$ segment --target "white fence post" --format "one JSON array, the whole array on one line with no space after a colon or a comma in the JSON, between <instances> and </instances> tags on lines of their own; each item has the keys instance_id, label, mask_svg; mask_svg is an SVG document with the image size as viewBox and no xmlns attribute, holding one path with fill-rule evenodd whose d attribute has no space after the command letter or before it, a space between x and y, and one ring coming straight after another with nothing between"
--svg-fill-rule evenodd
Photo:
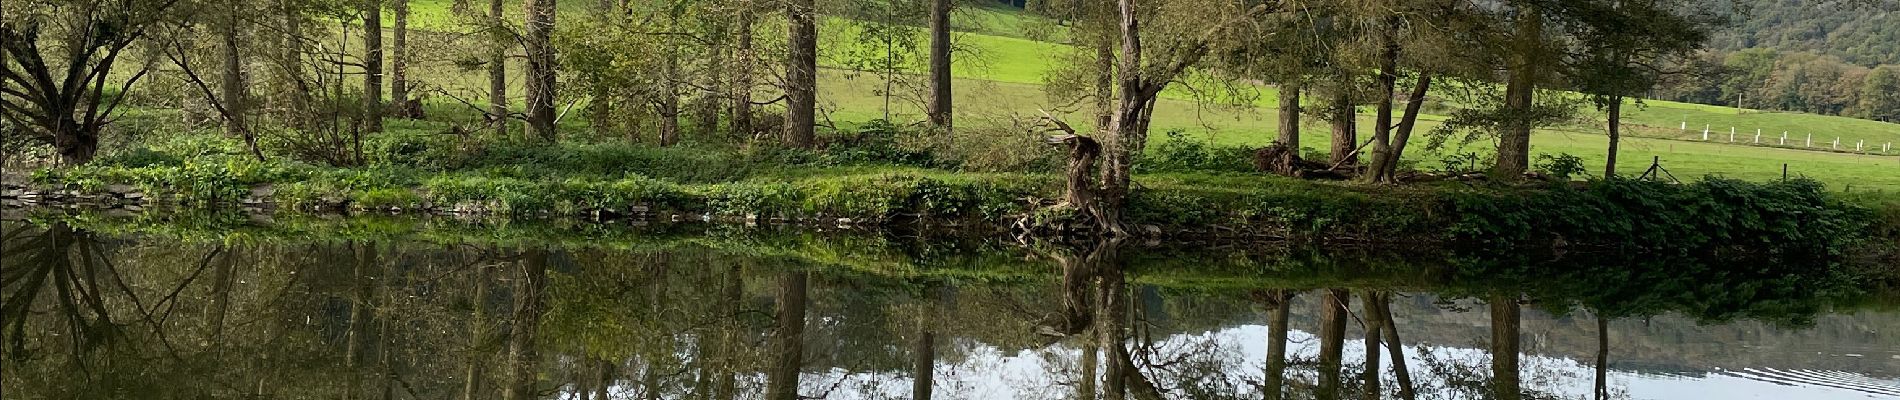
<instances>
[{"instance_id":1,"label":"white fence post","mask_svg":"<svg viewBox=\"0 0 1900 400\"><path fill-rule=\"evenodd\" d=\"M1862 151L1864 140L1857 140L1855 147L1855 152L1862 152Z\"/></svg>"},{"instance_id":2,"label":"white fence post","mask_svg":"<svg viewBox=\"0 0 1900 400\"><path fill-rule=\"evenodd\" d=\"M1762 132L1759 128L1756 133L1754 139L1754 143L1759 145L1760 141Z\"/></svg>"},{"instance_id":3,"label":"white fence post","mask_svg":"<svg viewBox=\"0 0 1900 400\"><path fill-rule=\"evenodd\" d=\"M1812 135L1813 134L1809 133L1806 138L1805 147L1809 147L1810 149L1812 146Z\"/></svg>"},{"instance_id":4,"label":"white fence post","mask_svg":"<svg viewBox=\"0 0 1900 400\"><path fill-rule=\"evenodd\" d=\"M1778 144L1785 146L1789 133L1786 131L1784 131L1780 138L1780 143Z\"/></svg>"},{"instance_id":5,"label":"white fence post","mask_svg":"<svg viewBox=\"0 0 1900 400\"><path fill-rule=\"evenodd\" d=\"M1736 128L1731 126L1731 130L1729 134L1728 141L1728 142L1733 143L1735 138L1736 132Z\"/></svg>"},{"instance_id":6,"label":"white fence post","mask_svg":"<svg viewBox=\"0 0 1900 400\"><path fill-rule=\"evenodd\" d=\"M1832 143L1832 149L1837 150L1839 150L1840 140L1838 136Z\"/></svg>"},{"instance_id":7,"label":"white fence post","mask_svg":"<svg viewBox=\"0 0 1900 400\"><path fill-rule=\"evenodd\" d=\"M1705 127L1702 133L1702 140L1707 141L1709 140L1710 131L1710 127L1709 125L1705 125Z\"/></svg>"}]
</instances>

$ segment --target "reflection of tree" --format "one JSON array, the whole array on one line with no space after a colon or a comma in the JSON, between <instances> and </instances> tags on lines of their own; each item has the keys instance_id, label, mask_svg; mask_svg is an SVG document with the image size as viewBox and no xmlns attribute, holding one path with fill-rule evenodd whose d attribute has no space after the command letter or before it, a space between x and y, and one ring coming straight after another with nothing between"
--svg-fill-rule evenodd
<instances>
[{"instance_id":1,"label":"reflection of tree","mask_svg":"<svg viewBox=\"0 0 1900 400\"><path fill-rule=\"evenodd\" d=\"M1519 344L1520 307L1516 295L1494 295L1488 302L1490 308L1491 328L1492 385L1494 398L1502 400L1515 400L1521 398L1522 388L1520 376L1519 356L1521 352Z\"/></svg>"},{"instance_id":2,"label":"reflection of tree","mask_svg":"<svg viewBox=\"0 0 1900 400\"><path fill-rule=\"evenodd\" d=\"M1278 400L1283 399L1286 385L1287 353L1287 342L1290 329L1289 324L1290 309L1294 294L1292 290L1274 289L1260 295L1263 305L1270 309L1268 321L1268 345L1263 389L1266 400Z\"/></svg>"},{"instance_id":3,"label":"reflection of tree","mask_svg":"<svg viewBox=\"0 0 1900 400\"><path fill-rule=\"evenodd\" d=\"M778 307L776 318L777 323L772 341L772 366L768 374L766 400L799 400L799 377L803 362L805 324L809 273L801 271L784 272L780 278L776 303Z\"/></svg>"},{"instance_id":4,"label":"reflection of tree","mask_svg":"<svg viewBox=\"0 0 1900 400\"><path fill-rule=\"evenodd\" d=\"M1351 297L1350 291L1346 289L1325 289L1321 305L1320 330L1319 379L1316 398L1323 400L1340 399L1342 372L1343 345Z\"/></svg>"},{"instance_id":5,"label":"reflection of tree","mask_svg":"<svg viewBox=\"0 0 1900 400\"><path fill-rule=\"evenodd\" d=\"M508 344L505 365L509 368L502 396L503 400L517 400L538 397L537 385L539 356L536 347L536 334L539 330L542 315L546 313L546 301L544 297L547 283L548 253L545 249L531 248L523 251L522 261L512 274L513 309L510 315L511 325L508 335Z\"/></svg>"}]
</instances>

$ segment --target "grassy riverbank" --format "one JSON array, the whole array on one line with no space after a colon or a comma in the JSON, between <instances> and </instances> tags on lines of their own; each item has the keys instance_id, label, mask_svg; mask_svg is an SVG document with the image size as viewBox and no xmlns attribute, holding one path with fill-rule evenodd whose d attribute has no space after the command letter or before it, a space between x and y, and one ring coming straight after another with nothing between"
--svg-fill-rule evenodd
<instances>
[{"instance_id":1,"label":"grassy riverbank","mask_svg":"<svg viewBox=\"0 0 1900 400\"><path fill-rule=\"evenodd\" d=\"M864 140L843 140L827 151L658 148L619 144L583 144L494 146L475 153L434 148L452 143L383 143L374 154L394 160L362 168L335 168L253 160L236 151L184 157L162 152L109 159L84 167L40 171L32 177L34 192L96 194L99 198L136 197L139 208L167 205L211 209L257 206L290 211L489 215L522 218L695 219L835 225L890 226L919 223L993 232L1023 218L1041 218L1061 193L1061 178L1046 166L1019 172L977 173L944 168L949 159L928 151L909 151ZM1293 238L1391 243L1445 243L1490 246L1553 244L1670 249L1732 249L1756 251L1830 251L1853 242L1900 231L1900 209L1890 197L1839 194L1809 180L1753 182L1712 178L1682 185L1627 180L1517 185L1451 180L1389 186L1299 180L1247 172L1220 155L1237 151L1212 145L1152 148L1128 205L1127 222L1145 231L1174 236Z\"/></svg>"}]
</instances>

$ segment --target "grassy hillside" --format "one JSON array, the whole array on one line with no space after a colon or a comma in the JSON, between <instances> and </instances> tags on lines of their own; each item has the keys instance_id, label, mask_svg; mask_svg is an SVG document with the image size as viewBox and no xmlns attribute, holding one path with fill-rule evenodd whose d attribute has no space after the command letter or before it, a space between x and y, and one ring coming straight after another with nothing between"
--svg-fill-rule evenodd
<instances>
[{"instance_id":1,"label":"grassy hillside","mask_svg":"<svg viewBox=\"0 0 1900 400\"><path fill-rule=\"evenodd\" d=\"M1790 113L1775 113L1675 102L1649 101L1626 107L1630 138L1625 141L1618 169L1627 173L1641 173L1656 156L1674 175L1686 179L1712 174L1757 180L1779 178L1785 162L1792 173L1821 179L1837 189L1849 188L1900 191L1900 157L1879 154L1857 155L1825 151L1834 137L1841 137L1849 151L1856 140L1865 140L1874 153L1885 143L1900 142L1900 125L1849 118ZM1058 43L1067 33L1059 27L1037 30L1052 25L1012 9L978 8L957 13L959 60L954 66L961 127L1002 126L1011 119L1035 115L1038 109L1087 113L1067 101L1052 101L1042 88L1046 78L1074 48ZM1164 141L1174 131L1222 145L1261 146L1275 137L1274 88L1256 84L1252 107L1200 103L1181 85L1175 85L1156 107L1152 138ZM853 77L846 71L828 69L820 74L820 106L838 126L849 126L885 116L885 99L876 95L883 85L868 73ZM1591 165L1601 165L1607 140L1598 126L1581 125L1544 128L1536 132L1532 151L1542 154L1572 154ZM426 63L417 67L420 80L456 91L479 93L486 84L480 73ZM829 19L821 28L821 65L837 66L856 27L847 20ZM448 9L453 0L420 0L412 5L419 29L456 29L457 19ZM1435 169L1450 155L1466 153L1488 154L1493 145L1482 142L1433 152L1414 145L1406 158L1420 169ZM1800 149L1801 141L1790 141L1791 149L1753 145L1755 129L1763 130L1763 144L1776 144L1783 130L1799 140L1813 133L1817 149ZM891 114L897 120L921 120L920 106L912 100L893 100ZM1303 136L1305 147L1325 148L1324 126L1308 120ZM763 43L782 39L783 29L768 17L758 31ZM561 5L565 16L580 16L591 11L588 3L567 2ZM1433 129L1444 116L1425 115L1420 131ZM583 116L564 120L563 126L584 130ZM1090 118L1076 113L1069 120L1080 127L1088 127ZM1709 142L1701 141L1703 125L1714 131ZM1737 129L1737 143L1728 143L1728 127ZM1370 129L1369 112L1362 113L1361 129ZM518 2L509 3L508 13L520 13Z\"/></svg>"}]
</instances>

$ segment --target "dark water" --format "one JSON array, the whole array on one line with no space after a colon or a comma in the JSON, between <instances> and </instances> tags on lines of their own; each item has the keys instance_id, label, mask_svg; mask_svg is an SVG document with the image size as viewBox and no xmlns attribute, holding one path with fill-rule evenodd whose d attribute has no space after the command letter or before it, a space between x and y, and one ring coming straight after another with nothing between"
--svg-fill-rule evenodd
<instances>
[{"instance_id":1,"label":"dark water","mask_svg":"<svg viewBox=\"0 0 1900 400\"><path fill-rule=\"evenodd\" d=\"M1261 248L1178 249L1116 243L1033 244L804 234L726 232L654 235L589 232L550 234L372 225L327 225L322 230L110 229L12 222L4 231L4 397L8 399L127 398L441 399L710 398L911 398L921 385L942 399L1105 398L1124 390L1127 398L1368 398L1366 323L1378 328L1388 312L1416 398L1592 398L1596 387L1600 315L1608 322L1606 388L1612 399L1900 399L1900 316L1889 268L1768 259L1714 261L1671 257L1573 254L1499 258L1447 252L1331 251ZM1390 346L1378 341L1377 398L1402 398ZM1272 350L1275 333L1287 336L1285 350Z\"/></svg>"}]
</instances>

